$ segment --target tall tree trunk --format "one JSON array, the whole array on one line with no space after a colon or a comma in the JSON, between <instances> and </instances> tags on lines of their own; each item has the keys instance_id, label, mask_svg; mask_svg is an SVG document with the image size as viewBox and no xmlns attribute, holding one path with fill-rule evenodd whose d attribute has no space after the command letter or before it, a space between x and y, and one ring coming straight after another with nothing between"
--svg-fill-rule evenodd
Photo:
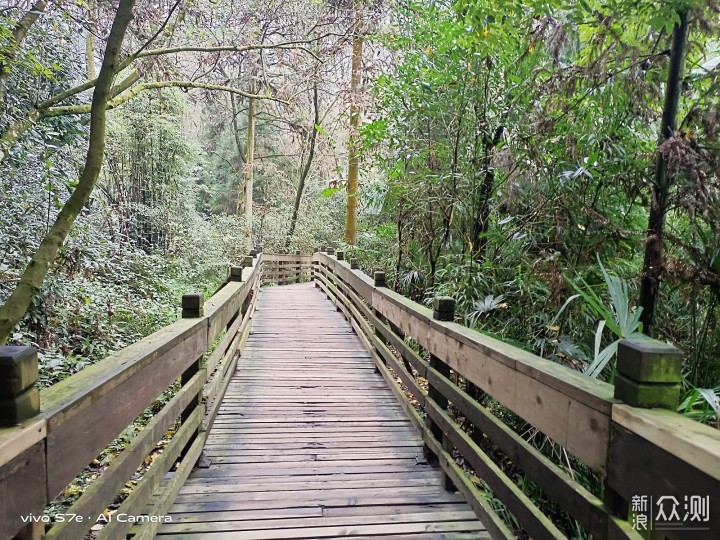
<instances>
[{"instance_id":1,"label":"tall tree trunk","mask_svg":"<svg viewBox=\"0 0 720 540\"><path fill-rule=\"evenodd\" d=\"M253 247L253 239L252 235L253 231L253 178L254 156L255 127L256 111L256 98L249 98L247 137L247 150L245 164L245 179L244 183L245 205L245 215L249 248Z\"/></svg>"},{"instance_id":2,"label":"tall tree trunk","mask_svg":"<svg viewBox=\"0 0 720 540\"><path fill-rule=\"evenodd\" d=\"M313 89L314 122L311 128L308 157L300 176L290 226L286 240L286 249L289 249L291 240L295 230L300 206L305 185L311 166L314 157L318 128L320 120L319 116L318 91L318 84L316 79Z\"/></svg>"},{"instance_id":3,"label":"tall tree trunk","mask_svg":"<svg viewBox=\"0 0 720 540\"><path fill-rule=\"evenodd\" d=\"M232 121L234 137L241 166L245 163L246 155L246 150L242 144L238 122L238 118L240 111L235 96L230 94ZM244 173L238 181L238 192L235 212L238 216L242 213L244 206L244 192L245 176Z\"/></svg>"},{"instance_id":4,"label":"tall tree trunk","mask_svg":"<svg viewBox=\"0 0 720 540\"><path fill-rule=\"evenodd\" d=\"M357 243L357 197L359 170L359 135L358 131L360 118L359 94L361 79L361 69L363 38L359 30L359 22L356 7L355 10L355 20L352 50L351 88L349 153L347 193L347 206L345 239L346 243L353 245Z\"/></svg>"},{"instance_id":5,"label":"tall tree trunk","mask_svg":"<svg viewBox=\"0 0 720 540\"><path fill-rule=\"evenodd\" d=\"M77 186L62 209L27 266L18 284L11 295L0 309L0 344L5 343L14 328L21 320L41 286L48 271L77 216L89 199L97 181L102 166L104 154L107 107L113 80L116 74L121 48L127 28L132 18L132 10L136 0L120 0L105 50L103 61L93 95L91 110L89 144L84 168L79 178Z\"/></svg>"},{"instance_id":6,"label":"tall tree trunk","mask_svg":"<svg viewBox=\"0 0 720 540\"><path fill-rule=\"evenodd\" d=\"M654 180L651 189L651 204L648 223L645 252L640 291L640 305L643 310L640 319L643 325L643 332L649 336L653 334L654 319L663 269L664 250L663 237L666 215L668 207L672 180L668 172L668 160L658 151ZM679 103L682 87L682 81L689 28L687 11L678 12L680 20L674 27L669 69L659 140L659 144L674 136L677 127Z\"/></svg>"}]
</instances>

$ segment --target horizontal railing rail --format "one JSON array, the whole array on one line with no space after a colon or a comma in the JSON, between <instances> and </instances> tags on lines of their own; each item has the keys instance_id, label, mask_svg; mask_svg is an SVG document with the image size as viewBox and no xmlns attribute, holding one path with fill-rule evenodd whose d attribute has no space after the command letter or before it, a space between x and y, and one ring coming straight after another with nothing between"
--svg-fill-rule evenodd
<instances>
[{"instance_id":1,"label":"horizontal railing rail","mask_svg":"<svg viewBox=\"0 0 720 540\"><path fill-rule=\"evenodd\" d=\"M686 521L690 500L708 506L684 527L692 529L693 538L712 538L720 528L720 431L698 423L669 410L677 400L681 355L675 348L655 340L625 340L619 348L617 384L610 385L453 322L454 301L450 298L435 298L432 311L386 288L382 271L371 278L359 271L355 260L345 261L342 251L333 256L331 251L313 254L313 279L349 320L375 358L378 369L392 387L423 434L427 454L436 459L446 475L446 486L461 491L494 537L515 537L516 533L497 514L484 488L475 484L455 460L460 455L531 538L565 538L562 530L536 506L523 488L500 468L498 456L538 486L592 538L640 538L640 532L664 524L653 523L658 501L678 501ZM547 457L476 398L482 393L530 424L590 468L600 480L598 489L589 490L573 474ZM685 539L687 531L671 525L654 535ZM427 352L427 359L406 344L409 337ZM420 381L427 381L427 392Z\"/></svg>"},{"instance_id":2,"label":"horizontal railing rail","mask_svg":"<svg viewBox=\"0 0 720 540\"><path fill-rule=\"evenodd\" d=\"M262 281L263 285L269 284L284 285L295 283L306 282L310 280L312 267L312 255L302 256L299 251L294 254L264 254L263 258L262 275Z\"/></svg>"},{"instance_id":3,"label":"horizontal railing rail","mask_svg":"<svg viewBox=\"0 0 720 540\"><path fill-rule=\"evenodd\" d=\"M166 514L184 481L197 462L204 446L206 433L212 424L238 359L238 354L250 331L256 294L259 287L262 258L246 258L245 268L233 267L225 284L206 302L200 294L184 295L181 319L39 393L40 406L27 406L37 392L33 385L37 375L37 353L30 347L0 347L4 359L0 369L9 370L9 378L19 374L24 382L17 388L16 397L3 402L5 424L21 419L21 424L0 429L0 538L54 538L75 540L84 536L111 504L162 439L173 429L174 434L144 472L142 478L121 503L117 513L132 516L143 514L159 516ZM67 488L103 450L168 390L173 390L172 396L64 513L64 519L48 526L43 515L46 505ZM125 538L133 523L126 520L110 520L97 534L95 538ZM133 530L134 538L152 538L161 523L150 521ZM172 477L166 481L166 474L177 465Z\"/></svg>"}]
</instances>

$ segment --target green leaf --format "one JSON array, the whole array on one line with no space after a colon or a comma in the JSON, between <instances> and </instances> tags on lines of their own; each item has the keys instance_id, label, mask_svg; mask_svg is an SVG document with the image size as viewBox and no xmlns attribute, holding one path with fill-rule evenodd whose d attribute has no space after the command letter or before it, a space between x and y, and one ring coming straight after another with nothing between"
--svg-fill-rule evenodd
<instances>
[{"instance_id":1,"label":"green leaf","mask_svg":"<svg viewBox=\"0 0 720 540\"><path fill-rule=\"evenodd\" d=\"M344 188L325 188L321 193L321 195L325 197L329 197L342 190Z\"/></svg>"}]
</instances>

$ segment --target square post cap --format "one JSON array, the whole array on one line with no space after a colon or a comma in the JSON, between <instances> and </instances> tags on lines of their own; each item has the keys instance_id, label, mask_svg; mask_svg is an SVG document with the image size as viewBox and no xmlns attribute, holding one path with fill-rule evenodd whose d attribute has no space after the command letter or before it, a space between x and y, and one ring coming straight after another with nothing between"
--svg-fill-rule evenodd
<instances>
[{"instance_id":1,"label":"square post cap","mask_svg":"<svg viewBox=\"0 0 720 540\"><path fill-rule=\"evenodd\" d=\"M237 282L242 281L242 274L243 270L242 266L231 266L230 269L230 281L234 281Z\"/></svg>"},{"instance_id":2,"label":"square post cap","mask_svg":"<svg viewBox=\"0 0 720 540\"><path fill-rule=\"evenodd\" d=\"M34 386L38 377L38 358L37 351L34 347L24 346L0 346L0 427L6 427L16 425L37 415L40 411L40 403L39 390Z\"/></svg>"},{"instance_id":3,"label":"square post cap","mask_svg":"<svg viewBox=\"0 0 720 540\"><path fill-rule=\"evenodd\" d=\"M454 298L447 296L437 296L433 298L433 318L442 321L453 321L454 319L455 308L456 302Z\"/></svg>"},{"instance_id":4,"label":"square post cap","mask_svg":"<svg viewBox=\"0 0 720 540\"><path fill-rule=\"evenodd\" d=\"M182 318L197 318L203 316L204 306L204 297L202 293L190 293L182 296Z\"/></svg>"}]
</instances>

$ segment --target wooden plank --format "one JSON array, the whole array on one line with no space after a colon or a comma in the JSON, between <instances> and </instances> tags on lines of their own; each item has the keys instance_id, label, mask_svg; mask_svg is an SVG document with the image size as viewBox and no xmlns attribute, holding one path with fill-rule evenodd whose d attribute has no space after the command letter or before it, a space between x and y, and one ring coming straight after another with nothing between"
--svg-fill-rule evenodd
<instances>
[{"instance_id":1,"label":"wooden plank","mask_svg":"<svg viewBox=\"0 0 720 540\"><path fill-rule=\"evenodd\" d=\"M188 404L195 398L205 382L206 373L204 369L194 376L151 420L120 455L114 459L98 479L90 485L66 512L82 516L97 516L112 503L117 494L141 464L143 460L155 447L157 443L175 423ZM93 523L69 520L62 523L55 524L45 536L48 540L58 538L81 538Z\"/></svg>"},{"instance_id":2,"label":"wooden plank","mask_svg":"<svg viewBox=\"0 0 720 540\"><path fill-rule=\"evenodd\" d=\"M221 332L226 328L227 324L239 311L252 286L247 282L229 282L211 298L205 301L204 308L204 312L208 327L208 344L212 343Z\"/></svg>"},{"instance_id":3,"label":"wooden plank","mask_svg":"<svg viewBox=\"0 0 720 540\"><path fill-rule=\"evenodd\" d=\"M299 261L303 264L310 265L313 259L312 255L279 254L263 253L263 262L271 263L274 262L292 262Z\"/></svg>"},{"instance_id":4,"label":"wooden plank","mask_svg":"<svg viewBox=\"0 0 720 540\"><path fill-rule=\"evenodd\" d=\"M127 515L138 515L146 505L152 495L158 487L167 471L172 468L184 448L194 435L202 420L204 411L198 406L186 420L159 457L155 460L150 468L144 475L142 480L123 502L118 509L118 513L123 513ZM99 540L105 540L123 538L133 524L125 521L112 520L95 536Z\"/></svg>"},{"instance_id":5,"label":"wooden plank","mask_svg":"<svg viewBox=\"0 0 720 540\"><path fill-rule=\"evenodd\" d=\"M207 322L202 319L183 319L120 351L49 388L41 391L41 416L47 419L48 498L52 499L111 441L137 417L145 408L207 349Z\"/></svg>"},{"instance_id":6,"label":"wooden plank","mask_svg":"<svg viewBox=\"0 0 720 540\"><path fill-rule=\"evenodd\" d=\"M41 517L45 506L48 502L46 483L47 472L45 458L45 441L41 440L21 451L14 457L0 467L0 533L0 538L14 538L17 533L28 525L21 520L23 516L30 516Z\"/></svg>"},{"instance_id":7,"label":"wooden plank","mask_svg":"<svg viewBox=\"0 0 720 540\"><path fill-rule=\"evenodd\" d=\"M198 495L196 500L174 504L173 513L180 512L193 512L243 510L304 507L311 506L337 507L383 505L458 503L464 502L462 496L445 492L436 493L418 494L393 495L391 491L386 493L377 493L373 496L367 497L343 497L321 496L313 497L300 501L293 499L286 500L277 498L271 500L257 501L229 500L210 502L204 502L204 495Z\"/></svg>"},{"instance_id":8,"label":"wooden plank","mask_svg":"<svg viewBox=\"0 0 720 540\"><path fill-rule=\"evenodd\" d=\"M503 451L512 462L542 487L546 494L555 500L563 509L580 522L585 529L596 537L603 537L607 531L609 509L604 506L602 501L569 477L569 475L535 449L518 434L473 399L468 394L432 368L428 368L428 381L453 403L463 416L487 436L489 440Z\"/></svg>"},{"instance_id":9,"label":"wooden plank","mask_svg":"<svg viewBox=\"0 0 720 540\"><path fill-rule=\"evenodd\" d=\"M657 512L656 503L660 497L674 497L679 505L680 519L684 516L691 496L708 497L708 522L687 522L686 526L696 526L690 533L686 530L663 530L662 534L672 539L684 539L689 537L703 539L717 538L717 532L720 528L720 507L719 486L717 478L684 461L672 453L660 447L613 421L609 461L608 485L628 502L635 496L649 496L650 512ZM670 515L670 504L665 514Z\"/></svg>"},{"instance_id":10,"label":"wooden plank","mask_svg":"<svg viewBox=\"0 0 720 540\"><path fill-rule=\"evenodd\" d=\"M409 523L369 525L339 526L317 527L308 529L302 528L220 532L202 532L202 538L209 540L217 538L232 538L238 540L270 540L330 538L339 536L382 535L410 534L432 532L461 531L466 532L483 530L477 520L460 521L429 523ZM167 538L198 538L192 534L170 534Z\"/></svg>"},{"instance_id":11,"label":"wooden plank","mask_svg":"<svg viewBox=\"0 0 720 540\"><path fill-rule=\"evenodd\" d=\"M47 423L45 418L40 418L34 417L16 426L3 428L0 428L0 467L4 466L26 450L34 446L45 438L47 433Z\"/></svg>"},{"instance_id":12,"label":"wooden plank","mask_svg":"<svg viewBox=\"0 0 720 540\"><path fill-rule=\"evenodd\" d=\"M262 492L268 495L274 493L276 497L282 496L281 492L293 492L301 489L310 490L361 488L370 488L378 492L379 488L392 488L418 486L438 486L438 476L434 474L422 475L424 476L398 477L390 477L362 480L348 480L342 479L321 481L317 480L306 480L298 482L286 482L252 484L248 483L238 484L206 483L185 484L179 494L217 493L224 492L236 492L240 490L244 493Z\"/></svg>"},{"instance_id":13,"label":"wooden plank","mask_svg":"<svg viewBox=\"0 0 720 540\"><path fill-rule=\"evenodd\" d=\"M433 400L426 400L426 411L443 433L475 471L477 475L485 481L492 490L494 495L502 501L519 521L521 525L533 538L544 539L560 539L565 537L550 520L535 505L474 442L469 436L458 427L445 411L441 410Z\"/></svg>"},{"instance_id":14,"label":"wooden plank","mask_svg":"<svg viewBox=\"0 0 720 540\"><path fill-rule=\"evenodd\" d=\"M612 417L614 422L641 437L716 480L720 480L720 430L713 428L690 419L671 411L660 409L641 409L622 404L613 406Z\"/></svg>"},{"instance_id":15,"label":"wooden plank","mask_svg":"<svg viewBox=\"0 0 720 540\"><path fill-rule=\"evenodd\" d=\"M199 459L203 448L205 433L198 436L182 459L182 461L170 480L166 483L163 491L153 506L150 516L166 516L184 482ZM151 520L140 527L133 538L136 540L151 540L161 525L160 521Z\"/></svg>"},{"instance_id":16,"label":"wooden plank","mask_svg":"<svg viewBox=\"0 0 720 540\"><path fill-rule=\"evenodd\" d=\"M465 498L491 534L493 538L516 538L503 521L496 513L482 492L475 486L466 473L458 466L453 457L444 450L440 442L436 440L428 428L423 431L423 437L431 451L437 456L441 467L459 491Z\"/></svg>"},{"instance_id":17,"label":"wooden plank","mask_svg":"<svg viewBox=\"0 0 720 540\"><path fill-rule=\"evenodd\" d=\"M359 521L364 521L356 517L341 517L331 518L321 517L315 518L263 520L227 521L219 520L211 522L200 522L188 524L164 524L160 530L160 534L181 533L202 533L224 531L264 531L280 529L291 529L300 526L304 529L315 527L332 527L355 526L360 525ZM401 514L393 514L374 516L373 525L404 523L416 524L421 523L439 523L451 521L470 521L475 519L474 513L470 510L457 512L428 512ZM277 532L282 535L282 530Z\"/></svg>"},{"instance_id":18,"label":"wooden plank","mask_svg":"<svg viewBox=\"0 0 720 540\"><path fill-rule=\"evenodd\" d=\"M573 453L595 470L603 473L606 467L612 387L604 383L595 384L585 381L576 384L576 379L583 377L571 370L478 333L469 331L458 324L432 320L431 311L386 289L377 289L373 295L373 307L401 330L462 375ZM528 363L538 364L535 368L527 367Z\"/></svg>"}]
</instances>

